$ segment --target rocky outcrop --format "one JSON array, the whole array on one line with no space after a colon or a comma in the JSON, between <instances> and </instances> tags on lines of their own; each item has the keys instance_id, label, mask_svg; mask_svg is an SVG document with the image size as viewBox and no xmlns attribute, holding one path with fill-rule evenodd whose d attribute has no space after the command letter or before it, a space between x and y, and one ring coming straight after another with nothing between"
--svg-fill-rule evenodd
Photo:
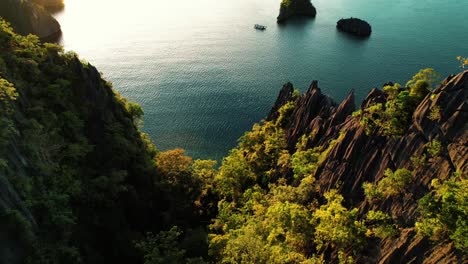
<instances>
[{"instance_id":1,"label":"rocky outcrop","mask_svg":"<svg viewBox=\"0 0 468 264\"><path fill-rule=\"evenodd\" d=\"M367 37L371 35L372 31L371 27L369 23L363 20L356 18L350 18L346 19L340 19L337 23L337 28L342 31L351 34L361 37Z\"/></svg>"},{"instance_id":2,"label":"rocky outcrop","mask_svg":"<svg viewBox=\"0 0 468 264\"><path fill-rule=\"evenodd\" d=\"M33 34L38 36L43 39L48 39L58 35L61 33L60 24L42 7L28 0L0 0L0 17L2 17L10 23L16 32L22 35Z\"/></svg>"},{"instance_id":3,"label":"rocky outcrop","mask_svg":"<svg viewBox=\"0 0 468 264\"><path fill-rule=\"evenodd\" d=\"M281 89L277 99L269 114L266 119L269 120L273 120L275 119L279 116L278 111L283 105L292 100L293 96L294 89L292 84L289 81L288 83L284 85L282 89Z\"/></svg>"},{"instance_id":4,"label":"rocky outcrop","mask_svg":"<svg viewBox=\"0 0 468 264\"><path fill-rule=\"evenodd\" d=\"M63 9L64 5L64 1L62 0L31 0L37 4L42 6L48 10L53 11Z\"/></svg>"},{"instance_id":5,"label":"rocky outcrop","mask_svg":"<svg viewBox=\"0 0 468 264\"><path fill-rule=\"evenodd\" d=\"M320 91L317 82L313 82L308 91L295 101L296 105L289 122L285 127L289 149L293 151L296 143L303 134L309 136L307 147L330 146L331 141L337 139L316 172L315 177L318 183L319 192L323 194L330 189L338 188L344 197L348 207L358 207L362 216L370 210L381 210L391 215L401 229L399 236L375 242L374 247L356 261L360 263L466 263L467 259L449 243L436 244L415 234L414 225L418 217L418 200L429 192L431 181L436 178L442 180L448 179L456 171L466 174L468 170L468 70L455 76L448 77L441 85L422 100L413 115L413 121L404 135L395 138L378 135L367 135L364 128L360 123L360 119L351 115L355 109L353 92L339 105ZM369 201L365 199L362 187L363 182L377 182L383 177L386 169L394 169L407 168L413 171L414 178L404 195L388 198L378 201ZM415 168L411 162L411 157L420 156L426 152L425 144L435 139L442 143L442 154L431 158L426 166ZM365 108L375 103L384 103L387 97L381 90L373 88L363 102L360 108ZM290 99L283 90L275 105L283 105ZM429 118L431 111L435 107L441 108L440 119ZM274 118L274 114L270 113L269 117Z\"/></svg>"},{"instance_id":6,"label":"rocky outcrop","mask_svg":"<svg viewBox=\"0 0 468 264\"><path fill-rule=\"evenodd\" d=\"M312 18L316 16L316 10L315 8L310 1L311 0L283 0L280 7L280 12L278 18L277 16L277 21L278 23L282 23L291 18L300 16L305 17L312 17Z\"/></svg>"}]
</instances>

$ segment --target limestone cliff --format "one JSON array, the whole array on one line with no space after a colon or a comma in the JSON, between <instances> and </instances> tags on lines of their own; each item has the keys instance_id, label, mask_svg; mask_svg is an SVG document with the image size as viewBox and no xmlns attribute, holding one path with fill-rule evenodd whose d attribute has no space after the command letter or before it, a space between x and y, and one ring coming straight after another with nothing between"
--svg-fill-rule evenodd
<instances>
[{"instance_id":1,"label":"limestone cliff","mask_svg":"<svg viewBox=\"0 0 468 264\"><path fill-rule=\"evenodd\" d=\"M467 259L450 241L432 242L416 234L414 226L419 216L417 201L431 190L432 179L446 180L456 171L466 176L468 169L468 70L455 76L450 76L437 88L428 94L417 107L408 130L400 137L387 137L377 134L368 135L360 122L360 117L351 115L355 109L354 95L352 91L344 101L338 104L322 93L315 80L307 92L301 97L295 100L295 107L286 129L286 133L289 149L293 150L301 135L310 135L307 144L309 148L329 145L332 139L340 139L333 146L315 173L318 184L319 193L324 193L333 188L338 188L345 198L348 207L358 207L362 216L370 210L380 210L389 214L398 224L400 231L397 237L378 240L359 257L358 263L466 263ZM364 182L376 182L384 177L384 171L389 168L393 170L400 168L413 168L414 179L403 195L377 200L365 199L362 187ZM440 156L431 158L426 165L415 168L411 161L411 157L423 155L426 151L425 145L432 140L441 141L442 149ZM267 119L274 120L277 116L277 109L292 99L292 85L284 85L272 110ZM381 90L373 88L361 105L362 110L377 102L384 102L388 99ZM439 119L430 118L431 112L436 107L441 109ZM330 251L328 258L336 260L336 255Z\"/></svg>"}]
</instances>

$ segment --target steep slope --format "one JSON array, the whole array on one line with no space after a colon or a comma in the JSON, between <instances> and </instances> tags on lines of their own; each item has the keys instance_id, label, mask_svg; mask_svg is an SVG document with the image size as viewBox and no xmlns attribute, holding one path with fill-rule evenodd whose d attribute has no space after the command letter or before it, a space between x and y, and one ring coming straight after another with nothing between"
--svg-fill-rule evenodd
<instances>
[{"instance_id":1,"label":"steep slope","mask_svg":"<svg viewBox=\"0 0 468 264\"><path fill-rule=\"evenodd\" d=\"M440 86L425 97L417 107L408 130L403 135L396 137L387 137L377 134L367 135L359 116L350 116L354 109L354 97L352 92L340 105L336 105L331 99L321 93L314 81L308 92L298 99L286 131L289 148L293 149L301 135L309 135L307 146L311 148L327 144L334 139L341 138L331 149L315 173L319 189L322 194L333 188L337 188L344 197L348 207L358 207L362 215L371 210L380 210L389 214L402 229L400 237L380 241L380 245L369 253L369 258L363 257L367 262L392 263L452 263L460 261L460 255L454 248L452 243L431 244L427 240L415 235L414 225L419 216L418 201L431 190L431 180L436 179L443 181L448 179L457 171L466 178L468 170L468 70L455 76L448 77ZM363 182L379 182L384 176L385 170L390 169L394 171L400 168L413 169L414 178L405 194L378 200L366 200L362 188ZM380 90L372 89L360 108L365 109L377 102L385 102L387 95ZM435 140L441 143L440 154L431 158L427 152L427 144ZM285 95L287 87L281 91L274 109L292 100ZM416 168L411 158L426 155L429 159L426 164ZM432 109L439 109L439 116L435 118L431 117ZM269 116L269 120L274 118L274 111Z\"/></svg>"},{"instance_id":2,"label":"steep slope","mask_svg":"<svg viewBox=\"0 0 468 264\"><path fill-rule=\"evenodd\" d=\"M437 75L432 69L424 69L414 76L405 87L391 83L386 84L383 90L373 88L356 112L353 90L340 105L321 92L317 81L313 81L306 94L300 95L289 82L282 89L268 117L241 138L238 146L224 160L215 181L220 199L218 215L211 226L210 254L217 262L236 263L242 262L251 263L463 263L467 261L467 252L468 166L468 115L466 109L468 102L468 71L449 77L431 91Z\"/></svg>"},{"instance_id":3,"label":"steep slope","mask_svg":"<svg viewBox=\"0 0 468 264\"><path fill-rule=\"evenodd\" d=\"M146 232L157 232L177 226L189 236L189 228L201 226L199 212L194 206L199 184L188 169L181 175L175 170L166 169L157 163L171 164L182 159L188 160L187 166L191 166L191 160L179 155L165 157L157 151L147 137L138 130L137 125L143 112L139 106L120 97L94 67L82 61L73 53L64 53L62 47L51 44L41 44L36 36L21 37L15 33L0 19L0 249L0 263L104 263L133 263L142 262L143 254L134 246L135 242L144 239ZM196 249L205 243L202 237L186 246Z\"/></svg>"}]
</instances>

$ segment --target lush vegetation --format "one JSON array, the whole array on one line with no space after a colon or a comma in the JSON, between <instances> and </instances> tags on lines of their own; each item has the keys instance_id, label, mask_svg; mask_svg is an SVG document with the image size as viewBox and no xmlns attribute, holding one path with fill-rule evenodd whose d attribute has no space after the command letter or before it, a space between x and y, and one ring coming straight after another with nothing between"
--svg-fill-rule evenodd
<instances>
[{"instance_id":1,"label":"lush vegetation","mask_svg":"<svg viewBox=\"0 0 468 264\"><path fill-rule=\"evenodd\" d=\"M377 103L358 111L353 115L361 118L361 124L365 127L367 135L374 134L381 134L390 137L396 137L400 136L407 130L412 119L412 116L416 108L422 100L430 91L434 86L439 78L439 74L433 69L423 69L414 76L411 80L407 82L405 89L398 83L388 85L383 88L387 98L385 103ZM438 118L437 109L434 110L433 118Z\"/></svg>"},{"instance_id":2,"label":"lush vegetation","mask_svg":"<svg viewBox=\"0 0 468 264\"><path fill-rule=\"evenodd\" d=\"M382 211L358 208L356 201L346 201L340 191L340 183L323 189L318 177L328 158L341 144L348 132L341 128L325 142L311 148L312 134L304 134L295 146L288 146L286 135L291 115L297 106L298 92L278 110L278 118L257 124L240 138L239 143L222 162L219 168L214 160L193 160L181 149L159 152L146 134L139 132L144 112L140 106L121 97L94 67L82 61L73 53L65 53L60 46L40 43L35 36L22 37L13 33L8 25L0 19L0 181L4 175L19 193L24 208L31 213L34 221L18 207L0 211L0 231L6 229L20 247L28 263L325 263L332 259L344 263L355 263L362 252L378 241L396 236L400 231L392 216ZM432 192L420 200L421 217L415 226L419 233L434 240L451 239L460 250L467 250L467 180L461 174L444 182L434 181ZM386 102L372 105L355 114L369 135L401 136L409 126L415 108L433 87L438 76L432 69L424 69L412 78L403 89L398 83L384 87ZM368 205L403 196L410 188L418 169L442 156L446 150L442 139L433 139L424 146L424 153L411 158L413 171L403 168L385 171L384 176L376 182L362 184ZM430 120L439 121L442 109L436 106L431 111Z\"/></svg>"},{"instance_id":3,"label":"lush vegetation","mask_svg":"<svg viewBox=\"0 0 468 264\"><path fill-rule=\"evenodd\" d=\"M215 262L224 263L323 263L332 251L342 263L352 263L353 259L366 245L370 237L384 238L395 235L397 231L390 217L382 212L372 212L366 217L360 217L356 208L348 209L344 204L344 197L336 190L331 190L322 196L318 194L315 179L317 169L334 146L344 138L345 133L340 133L338 137L327 145L314 148L307 148L308 136L303 136L292 153L287 149L282 125L283 115L292 109L292 102L288 102L278 112L282 113L276 121L270 121L255 125L252 130L242 137L237 148L233 150L224 160L215 179L215 185L221 200L218 204L218 214L211 226L210 243L210 255Z\"/></svg>"},{"instance_id":4,"label":"lush vegetation","mask_svg":"<svg viewBox=\"0 0 468 264\"><path fill-rule=\"evenodd\" d=\"M30 35L25 37L16 35L4 21L0 20L0 176L5 175L18 191L24 207L34 216L35 223L31 223L21 211L15 208L0 212L0 223L15 227L9 230L24 252L30 263L74 263L139 262L143 256L137 248L134 241L147 241L138 243L140 249L158 237L144 237L146 232L157 234L176 225L184 233L177 238L181 241L180 251L188 258L206 255L207 248L204 224L214 212L204 209L213 209L216 199L211 197L209 182L213 180L213 161L192 161L179 150L158 152L147 136L139 132L137 127L144 112L139 106L124 99L113 90L111 84L102 79L95 68L83 62L73 53L65 53L61 47L53 44L41 44L37 37Z\"/></svg>"},{"instance_id":5,"label":"lush vegetation","mask_svg":"<svg viewBox=\"0 0 468 264\"><path fill-rule=\"evenodd\" d=\"M453 177L443 182L435 178L432 182L433 191L422 198L419 202L422 215L422 220L416 223L416 227L419 233L434 240L443 240L448 238L454 241L457 248L468 253L468 180L465 175L458 173Z\"/></svg>"},{"instance_id":6,"label":"lush vegetation","mask_svg":"<svg viewBox=\"0 0 468 264\"><path fill-rule=\"evenodd\" d=\"M403 192L404 188L410 183L413 177L411 171L404 169L399 169L394 172L388 168L384 174L383 178L375 184L367 182L363 184L364 193L367 198L370 199L376 198L381 199L397 195Z\"/></svg>"}]
</instances>

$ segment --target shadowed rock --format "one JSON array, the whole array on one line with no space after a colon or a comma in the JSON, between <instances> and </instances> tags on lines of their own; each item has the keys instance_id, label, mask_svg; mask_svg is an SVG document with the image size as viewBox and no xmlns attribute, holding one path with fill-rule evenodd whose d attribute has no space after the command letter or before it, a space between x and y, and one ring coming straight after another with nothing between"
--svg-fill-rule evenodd
<instances>
[{"instance_id":1,"label":"shadowed rock","mask_svg":"<svg viewBox=\"0 0 468 264\"><path fill-rule=\"evenodd\" d=\"M9 22L15 31L20 34L23 35L33 34L38 36L43 39L48 39L60 34L61 30L60 25L42 6L28 0L0 0L0 17L2 17Z\"/></svg>"},{"instance_id":2,"label":"shadowed rock","mask_svg":"<svg viewBox=\"0 0 468 264\"><path fill-rule=\"evenodd\" d=\"M349 18L347 19L340 19L337 23L337 28L341 31L361 37L366 37L370 36L372 31L371 27L369 23L363 20L356 18Z\"/></svg>"}]
</instances>

